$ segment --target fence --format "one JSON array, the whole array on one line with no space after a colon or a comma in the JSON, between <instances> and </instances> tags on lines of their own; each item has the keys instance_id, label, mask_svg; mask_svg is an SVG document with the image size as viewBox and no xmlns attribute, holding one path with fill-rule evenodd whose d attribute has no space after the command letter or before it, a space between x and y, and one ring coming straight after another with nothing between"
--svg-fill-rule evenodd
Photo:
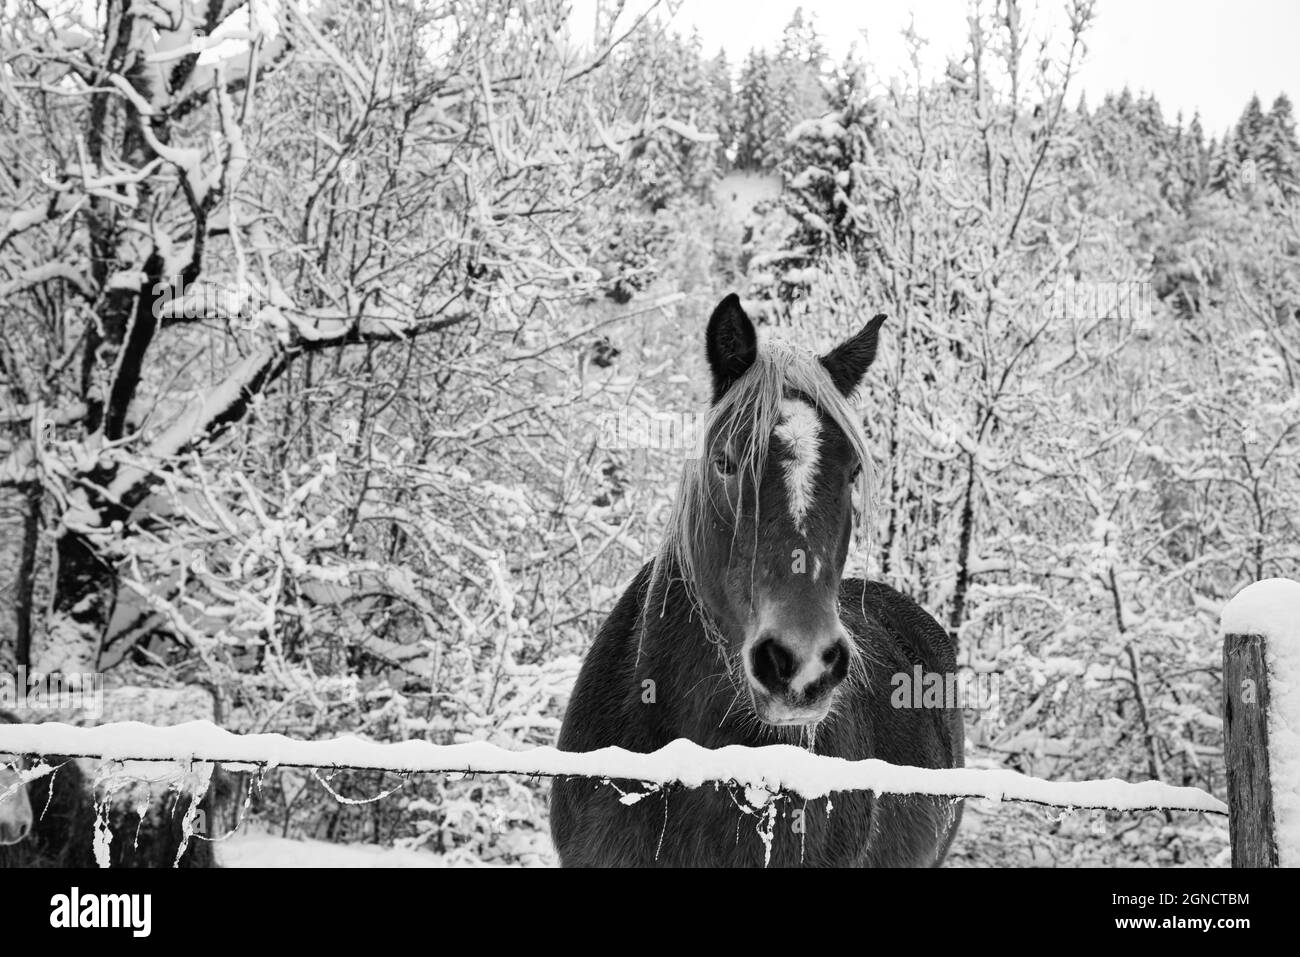
<instances>
[{"instance_id":1,"label":"fence","mask_svg":"<svg viewBox=\"0 0 1300 957\"><path fill-rule=\"evenodd\" d=\"M1220 628L1224 635L1223 712L1232 865L1238 867L1300 866L1300 583L1284 579L1270 579L1244 588L1224 609Z\"/></svg>"},{"instance_id":2,"label":"fence","mask_svg":"<svg viewBox=\"0 0 1300 957\"><path fill-rule=\"evenodd\" d=\"M237 735L204 720L160 728L129 721L82 728L62 724L0 725L0 752L92 758L109 761L214 762L234 769L292 767L385 770L400 773L519 774L529 776L574 776L641 781L651 790L670 785L697 787L713 782L816 798L845 789L1025 802L1055 807L1130 811L1164 809L1229 815L1233 867L1300 865L1300 583L1275 578L1245 588L1224 610L1224 718L1228 803L1198 788L1173 786L1157 781L1134 783L1115 779L1057 783L1002 769L931 769L896 766L874 759L853 761L818 755L790 745L707 749L681 739L649 755L611 748L585 753L562 752L549 747L511 752L484 742L442 746L423 741L380 743L349 737L325 741L298 741L276 734Z\"/></svg>"}]
</instances>

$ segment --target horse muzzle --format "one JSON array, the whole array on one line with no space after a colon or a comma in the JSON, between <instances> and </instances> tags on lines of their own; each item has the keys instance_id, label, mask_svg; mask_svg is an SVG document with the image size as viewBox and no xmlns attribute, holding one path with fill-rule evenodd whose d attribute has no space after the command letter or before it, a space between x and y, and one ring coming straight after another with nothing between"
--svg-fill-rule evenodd
<instances>
[{"instance_id":1,"label":"horse muzzle","mask_svg":"<svg viewBox=\"0 0 1300 957\"><path fill-rule=\"evenodd\" d=\"M851 652L847 639L841 630L824 637L810 638L765 630L746 648L745 661L755 713L762 722L776 726L797 726L813 724L823 719L830 710L835 691L847 676Z\"/></svg>"}]
</instances>

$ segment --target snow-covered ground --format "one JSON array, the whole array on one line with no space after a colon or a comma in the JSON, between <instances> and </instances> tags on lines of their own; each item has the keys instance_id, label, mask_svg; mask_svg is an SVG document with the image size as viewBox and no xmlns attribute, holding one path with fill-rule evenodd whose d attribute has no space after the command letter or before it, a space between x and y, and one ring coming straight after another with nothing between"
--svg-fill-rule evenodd
<instances>
[{"instance_id":1,"label":"snow-covered ground","mask_svg":"<svg viewBox=\"0 0 1300 957\"><path fill-rule=\"evenodd\" d=\"M218 861L226 868L375 868L380 867L403 868L437 867L446 866L445 858L430 853L386 847L370 844L338 844L316 840L295 840L263 834L250 833L237 835L217 845Z\"/></svg>"},{"instance_id":2,"label":"snow-covered ground","mask_svg":"<svg viewBox=\"0 0 1300 957\"><path fill-rule=\"evenodd\" d=\"M773 201L780 197L783 187L780 175L738 171L730 173L719 180L714 188L714 202L722 218L742 222L748 217L758 203L765 201Z\"/></svg>"},{"instance_id":3,"label":"snow-covered ground","mask_svg":"<svg viewBox=\"0 0 1300 957\"><path fill-rule=\"evenodd\" d=\"M252 832L238 834L217 845L218 862L226 868L436 868L454 866L494 866L465 855L445 856L426 851L385 847L373 844L339 844L316 840L295 840L262 833Z\"/></svg>"},{"instance_id":4,"label":"snow-covered ground","mask_svg":"<svg viewBox=\"0 0 1300 957\"><path fill-rule=\"evenodd\" d=\"M1170 825L1157 813L1116 816L1097 811L1066 812L1033 806L968 800L961 828L945 865L952 867L1018 866L1023 867L1125 867L1203 866L1226 867L1230 863L1227 822L1216 817L1181 815ZM227 868L437 868L463 866L557 866L553 851L539 847L537 854L512 856L506 864L486 862L468 853L437 854L427 850L384 847L372 844L338 844L317 840L289 839L256 831L245 831L217 845L218 862Z\"/></svg>"},{"instance_id":5,"label":"snow-covered ground","mask_svg":"<svg viewBox=\"0 0 1300 957\"><path fill-rule=\"evenodd\" d=\"M226 839L216 842L217 863L226 868L422 868L520 866L526 867L556 866L557 862L548 840L545 847L535 847L533 853L517 853L510 856L510 865L482 859L464 850L442 855L427 849L391 847L365 843L336 843L312 839L291 839L267 833L252 826L243 829Z\"/></svg>"}]
</instances>

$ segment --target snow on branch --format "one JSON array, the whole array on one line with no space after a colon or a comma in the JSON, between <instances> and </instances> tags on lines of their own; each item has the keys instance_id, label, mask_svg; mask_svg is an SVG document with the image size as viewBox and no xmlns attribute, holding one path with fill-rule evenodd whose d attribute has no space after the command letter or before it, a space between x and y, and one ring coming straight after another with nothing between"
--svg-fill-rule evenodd
<instances>
[{"instance_id":1,"label":"snow on branch","mask_svg":"<svg viewBox=\"0 0 1300 957\"><path fill-rule=\"evenodd\" d=\"M194 398L186 409L150 446L147 456L148 462L157 462L180 453L208 435L216 423L221 420L258 391L260 384L279 357L278 349L265 348L253 352L239 362L221 383ZM149 477L149 464L130 464L122 467L108 489L110 497L116 501L123 501Z\"/></svg>"},{"instance_id":2,"label":"snow on branch","mask_svg":"<svg viewBox=\"0 0 1300 957\"><path fill-rule=\"evenodd\" d=\"M56 280L63 280L75 286L84 294L89 295L91 288L91 283L82 268L69 262L53 261L21 271L16 278L5 283L0 283L0 301L28 288Z\"/></svg>"},{"instance_id":3,"label":"snow on branch","mask_svg":"<svg viewBox=\"0 0 1300 957\"><path fill-rule=\"evenodd\" d=\"M467 311L456 311L445 315L412 317L402 310L372 307L361 317L322 310L296 310L307 318L302 321L291 314L280 313L293 327L298 336L297 347L305 351L336 345L345 345L372 342L395 342L411 340L458 325L471 317Z\"/></svg>"},{"instance_id":4,"label":"snow on branch","mask_svg":"<svg viewBox=\"0 0 1300 957\"><path fill-rule=\"evenodd\" d=\"M1001 769L928 769L898 766L874 759L855 761L820 755L789 745L708 749L681 738L648 755L611 747L587 753L564 752L548 747L511 752L486 742L439 746L425 741L379 743L348 737L317 741L297 741L278 734L237 735L203 720L167 727L155 727L132 721L85 728L53 723L34 725L0 725L0 752L66 756L122 761L214 762L229 765L277 766L481 774L507 773L534 776L636 780L651 785L681 784L693 788L712 782L796 793L810 800L846 790L1022 801L1057 807L1126 810L1172 809L1227 814L1227 805L1205 791L1153 781L1131 783L1115 779L1074 782L1052 782Z\"/></svg>"}]
</instances>

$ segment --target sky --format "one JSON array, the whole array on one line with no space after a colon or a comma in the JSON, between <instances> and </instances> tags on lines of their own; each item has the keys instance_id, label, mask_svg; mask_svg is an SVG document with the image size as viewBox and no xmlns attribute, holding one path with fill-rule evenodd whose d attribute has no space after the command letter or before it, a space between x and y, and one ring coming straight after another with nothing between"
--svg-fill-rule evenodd
<instances>
[{"instance_id":1,"label":"sky","mask_svg":"<svg viewBox=\"0 0 1300 957\"><path fill-rule=\"evenodd\" d=\"M1106 92L1130 88L1154 93L1167 120L1182 111L1186 119L1199 109L1207 135L1218 135L1235 123L1253 92L1259 94L1265 110L1283 90L1300 108L1300 0L1097 0L1095 20L1087 39L1088 51L1070 102L1083 90L1090 104L1097 105ZM913 16L919 34L931 42L926 52L930 70L941 71L949 54L961 54L965 38L968 0L682 0L672 25L685 31L697 26L708 52L723 47L734 64L752 47L775 47L796 6L815 14L819 30L832 55L842 56L855 39L883 80L906 72L907 60L900 32ZM1064 0L1048 3L1029 1L1024 8L1031 25L1064 24ZM574 0L574 23L591 23L596 0ZM1063 28L1055 33L1059 48L1066 35ZM638 0L629 0L629 8L638 8Z\"/></svg>"}]
</instances>

